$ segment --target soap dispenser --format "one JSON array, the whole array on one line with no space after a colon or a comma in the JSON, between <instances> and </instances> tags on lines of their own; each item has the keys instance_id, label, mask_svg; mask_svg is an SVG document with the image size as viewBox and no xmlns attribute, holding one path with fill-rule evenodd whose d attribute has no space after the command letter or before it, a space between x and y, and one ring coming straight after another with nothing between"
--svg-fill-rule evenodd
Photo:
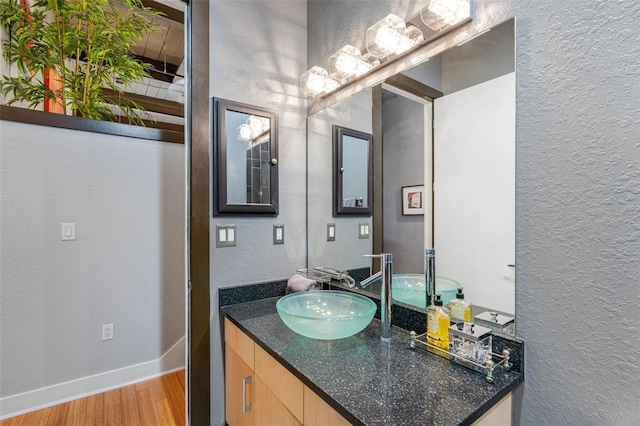
<instances>
[{"instance_id":1,"label":"soap dispenser","mask_svg":"<svg viewBox=\"0 0 640 426\"><path fill-rule=\"evenodd\" d=\"M464 294L461 287L457 291L456 298L450 301L447 307L449 310L453 321L457 321L472 322L472 306L470 302L464 300Z\"/></svg>"},{"instance_id":2,"label":"soap dispenser","mask_svg":"<svg viewBox=\"0 0 640 426\"><path fill-rule=\"evenodd\" d=\"M444 307L441 299L441 295L436 294L433 304L427 307L427 343L448 351L449 349L449 337L450 315L449 310Z\"/></svg>"}]
</instances>

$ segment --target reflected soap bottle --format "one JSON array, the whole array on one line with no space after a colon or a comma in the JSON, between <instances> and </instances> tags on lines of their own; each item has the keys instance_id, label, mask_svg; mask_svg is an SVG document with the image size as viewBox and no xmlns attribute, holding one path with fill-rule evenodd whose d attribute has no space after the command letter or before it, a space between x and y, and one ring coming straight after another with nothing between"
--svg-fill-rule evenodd
<instances>
[{"instance_id":1,"label":"reflected soap bottle","mask_svg":"<svg viewBox=\"0 0 640 426\"><path fill-rule=\"evenodd\" d=\"M449 310L444 307L440 295L436 294L435 297L434 304L427 307L427 343L448 351L449 349L449 337L450 315Z\"/></svg>"},{"instance_id":2,"label":"reflected soap bottle","mask_svg":"<svg viewBox=\"0 0 640 426\"><path fill-rule=\"evenodd\" d=\"M465 300L464 299L464 293L462 292L463 288L459 288L456 295L456 298L450 301L447 307L449 309L452 321L457 321L472 322L472 314L471 303Z\"/></svg>"}]
</instances>

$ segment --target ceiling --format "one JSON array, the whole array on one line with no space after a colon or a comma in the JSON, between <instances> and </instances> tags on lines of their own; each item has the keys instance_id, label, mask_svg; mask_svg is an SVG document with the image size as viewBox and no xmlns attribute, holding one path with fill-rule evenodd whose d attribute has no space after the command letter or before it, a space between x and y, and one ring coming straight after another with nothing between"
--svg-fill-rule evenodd
<instances>
[{"instance_id":1,"label":"ceiling","mask_svg":"<svg viewBox=\"0 0 640 426\"><path fill-rule=\"evenodd\" d=\"M121 86L129 98L137 102L145 108L151 119L144 122L146 126L164 128L170 130L183 131L184 119L184 62L185 52L184 19L185 4L179 0L142 0L144 6L153 8L163 13L161 17L154 18L153 23L159 25L161 29L148 35L133 47L133 52L140 60L151 65L149 71L150 77L129 87Z\"/></svg>"}]
</instances>

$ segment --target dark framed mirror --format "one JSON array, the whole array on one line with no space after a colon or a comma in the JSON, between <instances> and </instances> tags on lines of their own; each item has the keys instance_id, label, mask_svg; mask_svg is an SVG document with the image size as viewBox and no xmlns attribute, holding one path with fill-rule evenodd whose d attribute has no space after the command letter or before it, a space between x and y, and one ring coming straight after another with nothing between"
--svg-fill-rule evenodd
<instances>
[{"instance_id":1,"label":"dark framed mirror","mask_svg":"<svg viewBox=\"0 0 640 426\"><path fill-rule=\"evenodd\" d=\"M372 135L359 131L340 126L332 125L333 139L333 194L334 204L333 215L357 215L370 216L372 211L372 175L373 141Z\"/></svg>"},{"instance_id":2,"label":"dark framed mirror","mask_svg":"<svg viewBox=\"0 0 640 426\"><path fill-rule=\"evenodd\" d=\"M278 215L278 207L277 113L267 109L213 97L214 118L213 123L214 146L213 153L213 216L226 215Z\"/></svg>"}]
</instances>

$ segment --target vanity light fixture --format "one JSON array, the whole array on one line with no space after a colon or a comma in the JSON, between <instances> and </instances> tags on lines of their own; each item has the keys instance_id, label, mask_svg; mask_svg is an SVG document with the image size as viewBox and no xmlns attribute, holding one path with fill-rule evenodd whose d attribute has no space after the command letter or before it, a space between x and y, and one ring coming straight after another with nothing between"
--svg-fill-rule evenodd
<instances>
[{"instance_id":1,"label":"vanity light fixture","mask_svg":"<svg viewBox=\"0 0 640 426\"><path fill-rule=\"evenodd\" d=\"M367 29L366 34L366 45L368 52L376 58L383 59L394 54L400 54L408 50L412 47L420 43L424 40L423 34L419 29L412 25L406 25L403 19L394 14L390 14Z\"/></svg>"},{"instance_id":2,"label":"vanity light fixture","mask_svg":"<svg viewBox=\"0 0 640 426\"><path fill-rule=\"evenodd\" d=\"M303 94L312 97L329 93L351 80L361 76L380 65L381 61L393 61L413 48L425 42L425 36L419 28L405 21L397 15L389 14L366 30L366 48L368 53L363 54L359 49L351 45L346 45L329 58L329 66L331 74L323 68L316 65L300 76L300 87ZM436 36L444 34L471 17L471 0L420 0L420 16L423 23L432 30L441 32ZM423 61L429 59L418 55L413 58L414 61ZM434 39L433 34L428 34L429 41Z\"/></svg>"},{"instance_id":3,"label":"vanity light fixture","mask_svg":"<svg viewBox=\"0 0 640 426\"><path fill-rule=\"evenodd\" d=\"M420 11L421 19L425 25L434 30L439 30L445 26L452 26L470 17L470 0L420 0Z\"/></svg>"},{"instance_id":4,"label":"vanity light fixture","mask_svg":"<svg viewBox=\"0 0 640 426\"><path fill-rule=\"evenodd\" d=\"M327 70L319 66L315 66L300 76L300 87L303 93L308 96L314 96L334 90L340 85L337 81L329 77L329 74Z\"/></svg>"},{"instance_id":5,"label":"vanity light fixture","mask_svg":"<svg viewBox=\"0 0 640 426\"><path fill-rule=\"evenodd\" d=\"M342 83L351 78L360 76L367 72L379 64L378 60L369 54L363 55L359 49L350 45L346 45L329 58L329 62L331 74L331 78Z\"/></svg>"}]
</instances>

